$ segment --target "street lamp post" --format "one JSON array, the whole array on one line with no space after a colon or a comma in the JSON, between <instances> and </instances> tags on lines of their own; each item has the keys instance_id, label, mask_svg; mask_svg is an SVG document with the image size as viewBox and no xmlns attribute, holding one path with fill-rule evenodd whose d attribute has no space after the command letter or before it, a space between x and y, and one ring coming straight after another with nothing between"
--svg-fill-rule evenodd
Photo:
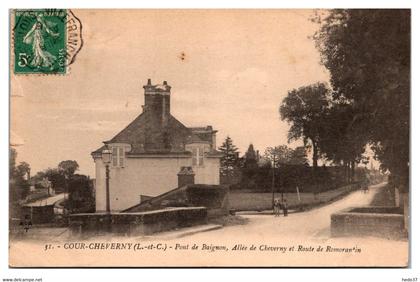
<instances>
[{"instance_id":1,"label":"street lamp post","mask_svg":"<svg viewBox=\"0 0 420 282\"><path fill-rule=\"evenodd\" d=\"M107 144L102 152L102 160L105 165L106 171L106 213L109 214L111 213L110 202L110 198L109 175L110 171L109 170L109 164L111 163L111 159L112 153L109 149Z\"/></svg>"},{"instance_id":2,"label":"street lamp post","mask_svg":"<svg viewBox=\"0 0 420 282\"><path fill-rule=\"evenodd\" d=\"M110 179L109 172L109 165L111 162L112 153L109 149L107 145L105 145L105 147L103 151L102 152L102 160L105 165L106 171L106 216L105 221L107 231L111 232L111 224L112 220L111 216L110 199L110 192L109 177Z\"/></svg>"}]
</instances>

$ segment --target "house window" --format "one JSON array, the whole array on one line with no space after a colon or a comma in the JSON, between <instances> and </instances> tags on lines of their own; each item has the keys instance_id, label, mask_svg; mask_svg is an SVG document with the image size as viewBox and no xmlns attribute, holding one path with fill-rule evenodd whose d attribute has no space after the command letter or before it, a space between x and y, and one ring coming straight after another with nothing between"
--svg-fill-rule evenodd
<instances>
[{"instance_id":1,"label":"house window","mask_svg":"<svg viewBox=\"0 0 420 282\"><path fill-rule=\"evenodd\" d=\"M193 166L203 166L204 162L204 151L203 147L195 147L192 152L193 154L192 160L193 162Z\"/></svg>"},{"instance_id":2,"label":"house window","mask_svg":"<svg viewBox=\"0 0 420 282\"><path fill-rule=\"evenodd\" d=\"M112 166L115 167L124 167L124 156L125 158L124 152L124 148L122 147L113 147L112 150Z\"/></svg>"}]
</instances>

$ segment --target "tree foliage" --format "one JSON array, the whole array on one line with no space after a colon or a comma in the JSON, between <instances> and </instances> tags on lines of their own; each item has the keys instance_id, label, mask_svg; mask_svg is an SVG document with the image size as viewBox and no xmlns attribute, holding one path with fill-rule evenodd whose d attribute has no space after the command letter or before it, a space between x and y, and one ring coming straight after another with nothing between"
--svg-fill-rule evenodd
<instances>
[{"instance_id":1,"label":"tree foliage","mask_svg":"<svg viewBox=\"0 0 420 282\"><path fill-rule=\"evenodd\" d=\"M16 166L17 151L13 148L10 148L9 151L9 198L11 203L20 200L24 199L29 192L29 181L28 177L30 169L30 165L25 162L21 162Z\"/></svg>"},{"instance_id":2,"label":"tree foliage","mask_svg":"<svg viewBox=\"0 0 420 282\"><path fill-rule=\"evenodd\" d=\"M332 101L330 107L325 114L325 123L321 133L320 144L320 150L325 158L338 165L343 165L346 170L346 177L348 182L353 182L356 164L364 160L364 156L366 145L368 142L368 136L365 131L361 131L358 122L353 122L353 107L347 103L345 103L338 101Z\"/></svg>"},{"instance_id":3,"label":"tree foliage","mask_svg":"<svg viewBox=\"0 0 420 282\"><path fill-rule=\"evenodd\" d=\"M270 165L275 167L276 168L277 168L282 164L288 163L291 153L292 149L289 148L285 145L278 145L280 146L271 147L267 147L265 150L264 154L264 158Z\"/></svg>"},{"instance_id":4,"label":"tree foliage","mask_svg":"<svg viewBox=\"0 0 420 282\"><path fill-rule=\"evenodd\" d=\"M16 172L19 177L26 178L26 180L29 180L30 169L30 165L28 163L24 162L20 162L18 166L16 168Z\"/></svg>"},{"instance_id":5,"label":"tree foliage","mask_svg":"<svg viewBox=\"0 0 420 282\"><path fill-rule=\"evenodd\" d=\"M30 166L29 164L25 162L20 162L17 166L16 163L17 153L15 149L14 148L10 148L9 153L9 167L10 179L14 181L14 182L21 183L26 180L30 180L26 177L29 175L30 171Z\"/></svg>"},{"instance_id":6,"label":"tree foliage","mask_svg":"<svg viewBox=\"0 0 420 282\"><path fill-rule=\"evenodd\" d=\"M244 168L250 168L250 169L259 167L258 166L258 163L257 154L254 148L253 144L250 144L246 153L245 154L243 165Z\"/></svg>"},{"instance_id":7,"label":"tree foliage","mask_svg":"<svg viewBox=\"0 0 420 282\"><path fill-rule=\"evenodd\" d=\"M220 173L224 176L232 176L236 167L238 163L238 150L236 146L232 143L234 142L232 140L228 135L222 145L217 149L223 153L223 157L221 159Z\"/></svg>"},{"instance_id":8,"label":"tree foliage","mask_svg":"<svg viewBox=\"0 0 420 282\"><path fill-rule=\"evenodd\" d=\"M336 113L340 118L344 117L348 123L344 126L353 129L351 138L357 137L362 132L362 141L371 143L376 156L380 160L382 167L403 178L406 184L408 183L409 159L410 74L410 10L350 10L333 10L322 22L319 32L314 36L324 65L330 72L334 99L349 104L348 109L341 114Z\"/></svg>"},{"instance_id":9,"label":"tree foliage","mask_svg":"<svg viewBox=\"0 0 420 282\"><path fill-rule=\"evenodd\" d=\"M88 176L78 174L74 174L69 181L68 190L69 195L68 200L66 203L66 207L70 210L70 213L89 212L94 212L95 208L95 201L92 182Z\"/></svg>"},{"instance_id":10,"label":"tree foliage","mask_svg":"<svg viewBox=\"0 0 420 282\"><path fill-rule=\"evenodd\" d=\"M77 162L73 160L64 160L66 161L61 161L58 166L58 169L66 178L67 179L71 178L77 170L78 170L79 166Z\"/></svg>"},{"instance_id":11,"label":"tree foliage","mask_svg":"<svg viewBox=\"0 0 420 282\"><path fill-rule=\"evenodd\" d=\"M17 152L16 151L14 148L10 147L9 152L9 177L12 177L15 171L16 165Z\"/></svg>"},{"instance_id":12,"label":"tree foliage","mask_svg":"<svg viewBox=\"0 0 420 282\"><path fill-rule=\"evenodd\" d=\"M73 160L66 160L60 162L56 168L48 168L42 171L37 172L32 178L35 183L39 183L41 181L45 178L51 181L52 186L56 192L64 192L68 190L66 186L67 185L66 181L71 180L77 170L79 166L77 162Z\"/></svg>"},{"instance_id":13,"label":"tree foliage","mask_svg":"<svg viewBox=\"0 0 420 282\"><path fill-rule=\"evenodd\" d=\"M42 181L45 178L51 181L52 188L57 192L62 192L64 191L65 183L65 178L63 174L57 169L59 168L48 168L44 170L37 172L32 178L33 182L34 182L36 187L39 187L38 183Z\"/></svg>"},{"instance_id":14,"label":"tree foliage","mask_svg":"<svg viewBox=\"0 0 420 282\"><path fill-rule=\"evenodd\" d=\"M264 153L264 160L272 166L273 164L275 168L279 168L280 166L285 164L288 165L307 165L306 151L305 147L301 146L294 149L290 148L286 145L280 145L273 147L267 147Z\"/></svg>"},{"instance_id":15,"label":"tree foliage","mask_svg":"<svg viewBox=\"0 0 420 282\"><path fill-rule=\"evenodd\" d=\"M321 132L325 122L325 114L329 106L329 101L330 89L323 83L317 83L311 85L305 86L289 91L287 97L283 100L279 110L282 120L286 120L291 126L288 133L288 137L289 141L296 140L302 138L305 145L311 144L312 148L312 154L313 166L317 168L317 164L320 152L320 144Z\"/></svg>"},{"instance_id":16,"label":"tree foliage","mask_svg":"<svg viewBox=\"0 0 420 282\"><path fill-rule=\"evenodd\" d=\"M288 164L295 165L308 165L307 155L306 152L306 148L303 146L299 146L292 150L292 151L290 155L290 159L288 163Z\"/></svg>"}]
</instances>

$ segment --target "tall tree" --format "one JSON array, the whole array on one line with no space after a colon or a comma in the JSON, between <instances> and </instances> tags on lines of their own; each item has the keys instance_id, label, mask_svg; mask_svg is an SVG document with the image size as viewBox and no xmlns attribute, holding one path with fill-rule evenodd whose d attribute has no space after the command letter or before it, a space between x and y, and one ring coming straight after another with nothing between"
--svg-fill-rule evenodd
<instances>
[{"instance_id":1,"label":"tall tree","mask_svg":"<svg viewBox=\"0 0 420 282\"><path fill-rule=\"evenodd\" d=\"M336 164L343 165L347 182L351 182L354 177L356 163L359 163L362 159L368 139L366 132L361 130L353 120L353 107L349 104L336 101L333 101L325 116L325 121L324 126L321 132L320 145L320 149L326 158Z\"/></svg>"},{"instance_id":2,"label":"tall tree","mask_svg":"<svg viewBox=\"0 0 420 282\"><path fill-rule=\"evenodd\" d=\"M303 146L299 146L297 147L291 151L290 157L289 164L296 165L307 165L308 163L308 161L306 155L306 148Z\"/></svg>"},{"instance_id":3,"label":"tall tree","mask_svg":"<svg viewBox=\"0 0 420 282\"><path fill-rule=\"evenodd\" d=\"M221 159L220 174L226 176L233 176L235 168L236 168L238 161L238 150L236 146L232 143L234 142L232 140L228 135L222 145L217 149L223 153L223 157Z\"/></svg>"},{"instance_id":4,"label":"tall tree","mask_svg":"<svg viewBox=\"0 0 420 282\"><path fill-rule=\"evenodd\" d=\"M294 89L288 92L288 96L284 99L279 109L282 120L286 120L291 126L288 133L289 142L298 139L303 138L304 144L306 145L310 144L312 147L312 154L313 167L316 168L318 164L318 160L320 153L320 134L325 122L325 113L329 106L329 101L330 89L323 83L318 83Z\"/></svg>"},{"instance_id":5,"label":"tall tree","mask_svg":"<svg viewBox=\"0 0 420 282\"><path fill-rule=\"evenodd\" d=\"M73 160L64 160L66 161L61 161L58 166L58 169L66 178L67 179L71 178L77 170L78 170L79 166L77 162Z\"/></svg>"},{"instance_id":6,"label":"tall tree","mask_svg":"<svg viewBox=\"0 0 420 282\"><path fill-rule=\"evenodd\" d=\"M9 199L11 203L10 211L15 213L15 207L11 206L19 200L24 199L29 192L30 187L29 186L29 180L28 176L30 169L29 164L25 162L21 162L16 167L16 161L17 153L15 149L11 148L10 147L9 166L9 171L10 175L9 176Z\"/></svg>"},{"instance_id":7,"label":"tall tree","mask_svg":"<svg viewBox=\"0 0 420 282\"><path fill-rule=\"evenodd\" d=\"M68 200L65 205L71 213L84 212L94 212L95 204L95 200L93 192L93 186L91 185L91 181L88 176L77 174L72 176L69 182L69 196Z\"/></svg>"},{"instance_id":8,"label":"tall tree","mask_svg":"<svg viewBox=\"0 0 420 282\"><path fill-rule=\"evenodd\" d=\"M246 168L253 169L258 167L258 163L257 154L255 150L254 149L253 144L250 144L246 153L245 152L244 167Z\"/></svg>"},{"instance_id":9,"label":"tall tree","mask_svg":"<svg viewBox=\"0 0 420 282\"><path fill-rule=\"evenodd\" d=\"M372 143L375 154L380 161L383 169L387 169L395 176L401 179L401 185L408 189L409 161L409 128L410 106L410 10L352 10L333 10L323 20L319 31L314 37L321 54L322 62L331 73L331 82L336 100L343 100L350 104L352 108L350 126L368 135L368 141Z\"/></svg>"},{"instance_id":10,"label":"tall tree","mask_svg":"<svg viewBox=\"0 0 420 282\"><path fill-rule=\"evenodd\" d=\"M290 161L291 155L293 151L293 150L289 148L285 145L278 145L280 146L271 147L267 147L264 153L264 159L272 166L274 166L274 168L278 168L281 164L288 164Z\"/></svg>"},{"instance_id":11,"label":"tall tree","mask_svg":"<svg viewBox=\"0 0 420 282\"><path fill-rule=\"evenodd\" d=\"M16 161L17 153L15 149L11 147L10 146L9 153L9 178L12 178L15 172L16 166Z\"/></svg>"},{"instance_id":12,"label":"tall tree","mask_svg":"<svg viewBox=\"0 0 420 282\"><path fill-rule=\"evenodd\" d=\"M35 182L36 183L40 182L41 181L45 178L46 178L50 181L51 181L52 186L56 192L63 192L64 189L66 184L64 175L56 168L48 168L44 170L36 173L32 178Z\"/></svg>"},{"instance_id":13,"label":"tall tree","mask_svg":"<svg viewBox=\"0 0 420 282\"><path fill-rule=\"evenodd\" d=\"M281 145L274 147L267 147L264 153L263 157L268 164L274 165L277 169L281 164L298 165L303 165L307 164L306 152L306 148L303 146L296 147L295 149L291 149L286 145Z\"/></svg>"},{"instance_id":14,"label":"tall tree","mask_svg":"<svg viewBox=\"0 0 420 282\"><path fill-rule=\"evenodd\" d=\"M16 172L19 176L20 177L25 179L28 180L30 179L30 165L28 163L24 162L20 162L18 166L16 168Z\"/></svg>"},{"instance_id":15,"label":"tall tree","mask_svg":"<svg viewBox=\"0 0 420 282\"><path fill-rule=\"evenodd\" d=\"M65 192L69 192L69 180L73 177L74 173L78 170L79 166L77 162L73 160L64 160L66 161L61 161L58 166L58 171L64 176L65 182Z\"/></svg>"}]
</instances>

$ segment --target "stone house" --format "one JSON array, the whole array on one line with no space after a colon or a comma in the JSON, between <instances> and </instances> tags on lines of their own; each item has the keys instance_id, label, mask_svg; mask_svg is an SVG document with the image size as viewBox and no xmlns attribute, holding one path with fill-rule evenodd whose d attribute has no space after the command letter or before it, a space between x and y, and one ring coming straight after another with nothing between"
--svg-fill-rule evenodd
<instances>
[{"instance_id":1,"label":"stone house","mask_svg":"<svg viewBox=\"0 0 420 282\"><path fill-rule=\"evenodd\" d=\"M162 194L178 187L178 174L182 167L192 167L195 175L195 183L218 185L220 181L219 174L221 153L216 150L216 131L211 126L197 127L187 127L170 114L170 104L171 88L165 80L162 84L152 85L150 78L143 87L145 101L142 113L126 127L111 139L103 142L105 145L91 153L95 163L96 173L96 211L100 212L106 210L106 179L105 166L102 160L102 152L106 145L112 152L112 160L110 166L110 204L112 212L124 210L140 203L140 198L144 199Z\"/></svg>"}]
</instances>

